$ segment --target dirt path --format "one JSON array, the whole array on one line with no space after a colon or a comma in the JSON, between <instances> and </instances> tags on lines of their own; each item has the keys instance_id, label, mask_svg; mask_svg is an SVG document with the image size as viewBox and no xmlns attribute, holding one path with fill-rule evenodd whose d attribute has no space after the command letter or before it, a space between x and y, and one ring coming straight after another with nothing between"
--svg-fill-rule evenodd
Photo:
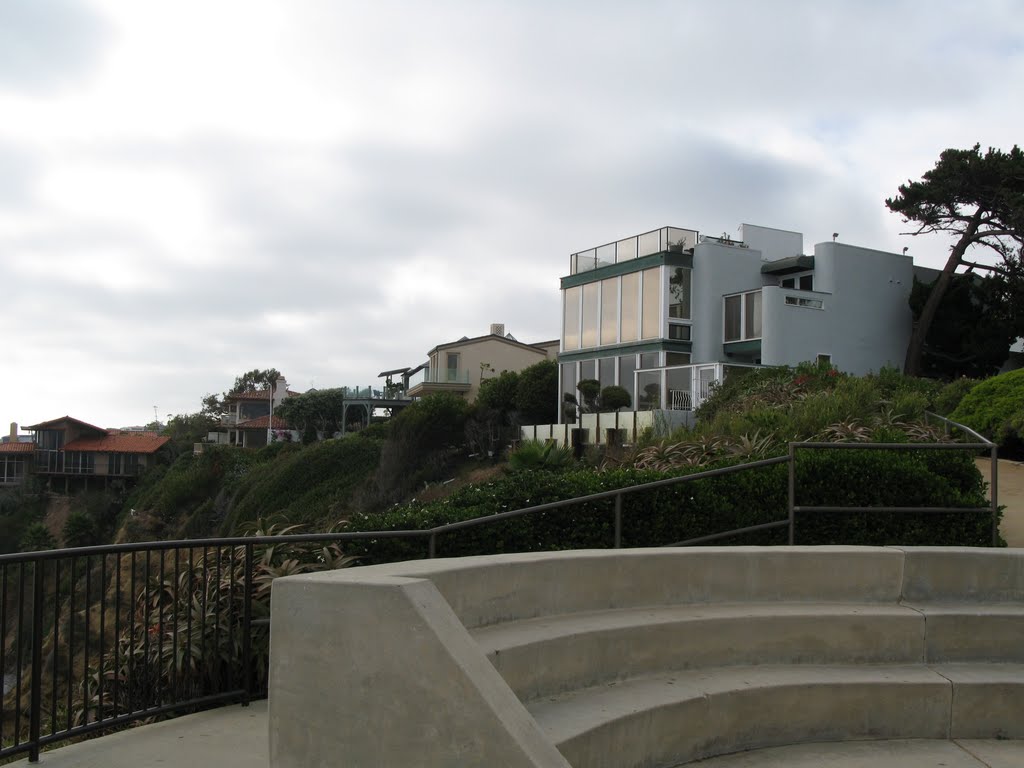
<instances>
[{"instance_id":1,"label":"dirt path","mask_svg":"<svg viewBox=\"0 0 1024 768\"><path fill-rule=\"evenodd\" d=\"M999 531L1010 547L1024 547L1024 464L1007 460L999 460L997 477L998 489L998 503L1006 507ZM976 464L987 482L990 477L990 463L988 459L977 459Z\"/></svg>"}]
</instances>

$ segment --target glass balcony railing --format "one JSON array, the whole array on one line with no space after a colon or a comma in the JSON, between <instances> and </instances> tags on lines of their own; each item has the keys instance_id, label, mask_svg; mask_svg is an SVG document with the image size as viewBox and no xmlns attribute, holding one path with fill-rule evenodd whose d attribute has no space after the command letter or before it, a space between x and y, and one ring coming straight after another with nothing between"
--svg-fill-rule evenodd
<instances>
[{"instance_id":1,"label":"glass balcony railing","mask_svg":"<svg viewBox=\"0 0 1024 768\"><path fill-rule=\"evenodd\" d=\"M470 381L470 373L468 369L445 369L433 370L428 368L421 370L409 377L409 391L420 384L460 384L469 385Z\"/></svg>"},{"instance_id":2,"label":"glass balcony railing","mask_svg":"<svg viewBox=\"0 0 1024 768\"><path fill-rule=\"evenodd\" d=\"M689 250L696 244L699 235L698 231L673 227L662 228L570 255L570 274L575 274L661 252Z\"/></svg>"}]
</instances>

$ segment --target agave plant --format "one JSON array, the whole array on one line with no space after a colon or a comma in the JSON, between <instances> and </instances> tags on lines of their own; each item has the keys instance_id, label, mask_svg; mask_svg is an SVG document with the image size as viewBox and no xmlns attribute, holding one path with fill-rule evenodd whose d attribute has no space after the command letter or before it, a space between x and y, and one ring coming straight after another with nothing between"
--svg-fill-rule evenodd
<instances>
[{"instance_id":1,"label":"agave plant","mask_svg":"<svg viewBox=\"0 0 1024 768\"><path fill-rule=\"evenodd\" d=\"M868 442L872 439L873 433L872 427L862 424L857 418L846 421L836 422L824 428L816 437L819 441L830 442Z\"/></svg>"},{"instance_id":2,"label":"agave plant","mask_svg":"<svg viewBox=\"0 0 1024 768\"><path fill-rule=\"evenodd\" d=\"M238 687L247 673L258 688L266 682L269 647L269 618L272 581L282 576L351 566L356 558L343 553L338 543L284 542L254 545L250 574L251 592L246 594L246 545L218 548L175 564L172 573L153 573L134 596L130 618L117 640L117 651L106 656L101 667L89 669L82 681L85 705L73 713L77 723L158 706L170 700L179 701ZM283 526L260 519L250 526L251 534L273 536L298 533L302 526ZM248 658L244 653L245 646L243 618L248 600L252 619Z\"/></svg>"},{"instance_id":3,"label":"agave plant","mask_svg":"<svg viewBox=\"0 0 1024 768\"><path fill-rule=\"evenodd\" d=\"M750 459L757 459L764 458L775 452L779 445L778 441L773 434L761 435L760 431L756 431L753 435L744 434L728 442L725 448L726 454L731 457Z\"/></svg>"}]
</instances>

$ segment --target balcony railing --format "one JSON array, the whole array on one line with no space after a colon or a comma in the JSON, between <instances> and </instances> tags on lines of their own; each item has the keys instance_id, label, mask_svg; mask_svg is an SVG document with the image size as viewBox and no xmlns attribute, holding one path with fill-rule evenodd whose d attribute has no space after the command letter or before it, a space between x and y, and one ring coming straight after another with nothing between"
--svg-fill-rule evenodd
<instances>
[{"instance_id":1,"label":"balcony railing","mask_svg":"<svg viewBox=\"0 0 1024 768\"><path fill-rule=\"evenodd\" d=\"M409 377L409 391L415 387L424 384L456 384L469 385L470 381L470 373L468 369L449 369L445 368L436 370L430 369L424 369Z\"/></svg>"},{"instance_id":2,"label":"balcony railing","mask_svg":"<svg viewBox=\"0 0 1024 768\"><path fill-rule=\"evenodd\" d=\"M694 247L698 237L698 231L672 227L662 228L570 255L570 274L575 274L657 253L672 251L683 251Z\"/></svg>"}]
</instances>

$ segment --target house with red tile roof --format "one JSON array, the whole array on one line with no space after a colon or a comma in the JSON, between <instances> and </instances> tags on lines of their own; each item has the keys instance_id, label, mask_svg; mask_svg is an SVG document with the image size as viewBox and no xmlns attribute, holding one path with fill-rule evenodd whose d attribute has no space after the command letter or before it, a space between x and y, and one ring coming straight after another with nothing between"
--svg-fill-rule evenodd
<instances>
[{"instance_id":1,"label":"house with red tile roof","mask_svg":"<svg viewBox=\"0 0 1024 768\"><path fill-rule=\"evenodd\" d=\"M11 423L10 436L4 436L0 441L0 487L20 485L30 470L34 449L33 443L24 439L18 435L18 427L17 423Z\"/></svg>"},{"instance_id":2,"label":"house with red tile roof","mask_svg":"<svg viewBox=\"0 0 1024 768\"><path fill-rule=\"evenodd\" d=\"M74 488L106 488L114 481L122 482L136 477L152 466L158 453L171 439L152 432L112 430L104 429L68 416L26 427L33 434L30 474L46 479L52 487L58 482L62 482L65 493Z\"/></svg>"},{"instance_id":3,"label":"house with red tile roof","mask_svg":"<svg viewBox=\"0 0 1024 768\"><path fill-rule=\"evenodd\" d=\"M207 442L211 443L244 447L262 447L274 440L297 440L300 434L272 411L286 399L301 393L289 390L285 378L281 376L273 387L230 394L225 397L227 412L222 418L220 428L208 434Z\"/></svg>"}]
</instances>

